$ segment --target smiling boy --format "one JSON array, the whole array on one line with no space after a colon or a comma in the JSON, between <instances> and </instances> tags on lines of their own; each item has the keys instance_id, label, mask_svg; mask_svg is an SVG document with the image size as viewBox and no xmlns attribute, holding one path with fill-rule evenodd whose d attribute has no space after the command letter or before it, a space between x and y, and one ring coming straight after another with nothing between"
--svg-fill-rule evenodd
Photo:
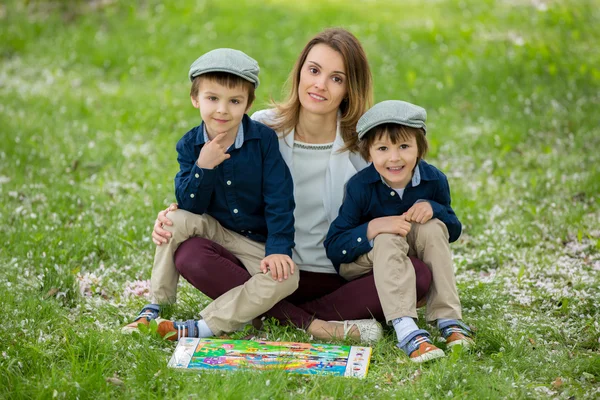
<instances>
[{"instance_id":1,"label":"smiling boy","mask_svg":"<svg viewBox=\"0 0 600 400\"><path fill-rule=\"evenodd\" d=\"M173 234L168 242L157 247L151 277L152 303L144 307L134 322L123 328L126 332L136 329L139 323L148 324L150 320L158 318L161 305L175 302L179 275L174 263L174 254L180 244L190 237L199 236L216 242L234 254L252 276L244 285L236 287L217 298L200 313L202 320L182 322L159 320L158 331L162 334L177 332L173 339L181 337L207 337L237 330L247 322L262 314L296 290L299 278L291 257L294 244L294 206L292 177L280 153L277 135L271 128L250 119L246 114L254 99L258 80L259 67L256 61L240 51L231 49L216 49L201 56L190 66L189 77L192 82L190 94L192 105L200 111L202 123L185 134L176 145L180 169L175 178L175 193L180 210L167 214L173 225L163 227Z\"/></svg>"},{"instance_id":2,"label":"smiling boy","mask_svg":"<svg viewBox=\"0 0 600 400\"><path fill-rule=\"evenodd\" d=\"M418 328L414 320L417 316L416 305L415 273L408 256L416 256L432 270L432 283L427 298L426 320L431 323L436 323L448 347L460 344L468 346L473 343L471 330L462 322L461 307L456 286L449 243L457 240L461 232L461 225L452 208L448 183L444 173L422 160L427 151L426 128L426 111L422 108L404 101L384 101L376 105L363 115L357 125L360 153L373 164L356 174L347 184L346 195L338 217L331 225L325 244L327 254L342 277L351 280L373 271L376 287L387 323L393 325L398 338L398 346L415 362L422 362L444 356L444 352L432 344L429 333Z\"/></svg>"}]
</instances>

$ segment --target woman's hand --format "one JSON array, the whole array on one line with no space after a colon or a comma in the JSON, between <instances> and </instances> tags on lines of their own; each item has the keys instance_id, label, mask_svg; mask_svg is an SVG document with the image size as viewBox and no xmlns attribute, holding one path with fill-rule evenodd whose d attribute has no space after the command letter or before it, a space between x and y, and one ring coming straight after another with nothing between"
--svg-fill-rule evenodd
<instances>
[{"instance_id":1,"label":"woman's hand","mask_svg":"<svg viewBox=\"0 0 600 400\"><path fill-rule=\"evenodd\" d=\"M167 225L171 226L173 224L171 220L167 218L167 213L176 211L178 209L178 205L176 203L172 203L168 208L159 212L157 216L152 234L152 239L154 243L158 246L162 245L163 243L167 243L169 239L172 235L168 230L163 229L163 225Z\"/></svg>"}]
</instances>

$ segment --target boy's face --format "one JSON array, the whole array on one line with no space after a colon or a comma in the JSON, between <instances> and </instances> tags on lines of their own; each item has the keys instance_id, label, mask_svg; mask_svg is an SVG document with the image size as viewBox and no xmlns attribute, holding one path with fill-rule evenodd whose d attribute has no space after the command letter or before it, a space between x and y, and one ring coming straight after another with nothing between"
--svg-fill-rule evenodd
<instances>
[{"instance_id":1,"label":"boy's face","mask_svg":"<svg viewBox=\"0 0 600 400\"><path fill-rule=\"evenodd\" d=\"M372 161L375 168L389 186L395 189L405 188L412 179L413 171L417 163L418 157L418 148L416 138L412 135L409 140L401 139L394 145L386 133L375 140L369 149L370 161Z\"/></svg>"},{"instance_id":2,"label":"boy's face","mask_svg":"<svg viewBox=\"0 0 600 400\"><path fill-rule=\"evenodd\" d=\"M201 117L205 124L209 138L213 139L217 135L224 132L231 136L235 136L244 115L250 106L248 103L248 91L242 84L234 88L229 88L211 80L205 78L200 84L197 98L191 97L191 100L194 107L199 109Z\"/></svg>"}]
</instances>

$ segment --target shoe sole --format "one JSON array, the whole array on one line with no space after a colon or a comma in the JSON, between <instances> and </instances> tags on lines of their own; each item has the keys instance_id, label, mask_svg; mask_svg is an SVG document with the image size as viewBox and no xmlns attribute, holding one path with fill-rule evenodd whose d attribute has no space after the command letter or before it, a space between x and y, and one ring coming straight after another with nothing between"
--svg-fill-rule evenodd
<instances>
[{"instance_id":1,"label":"shoe sole","mask_svg":"<svg viewBox=\"0 0 600 400\"><path fill-rule=\"evenodd\" d=\"M139 329L136 327L130 326L126 326L122 328L121 329L121 333L126 334L131 334L134 332L139 332Z\"/></svg>"},{"instance_id":2,"label":"shoe sole","mask_svg":"<svg viewBox=\"0 0 600 400\"><path fill-rule=\"evenodd\" d=\"M467 349L473 346L474 345L474 341L470 339L466 338L464 339L456 340L449 343L447 343L447 347L450 348L459 345L466 349Z\"/></svg>"},{"instance_id":3,"label":"shoe sole","mask_svg":"<svg viewBox=\"0 0 600 400\"><path fill-rule=\"evenodd\" d=\"M445 355L444 351L440 349L436 349L421 355L417 357L411 358L409 359L413 362L417 363L421 363L435 359L445 357Z\"/></svg>"}]
</instances>

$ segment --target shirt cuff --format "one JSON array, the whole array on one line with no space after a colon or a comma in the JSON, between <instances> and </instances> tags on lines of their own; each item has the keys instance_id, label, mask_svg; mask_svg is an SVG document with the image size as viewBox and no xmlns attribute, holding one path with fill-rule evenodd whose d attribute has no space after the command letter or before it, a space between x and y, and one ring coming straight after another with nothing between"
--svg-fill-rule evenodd
<instances>
[{"instance_id":1,"label":"shirt cuff","mask_svg":"<svg viewBox=\"0 0 600 400\"><path fill-rule=\"evenodd\" d=\"M193 187L199 188L205 180L214 178L215 173L215 169L206 169L198 167L195 162L190 174L190 182Z\"/></svg>"}]
</instances>

